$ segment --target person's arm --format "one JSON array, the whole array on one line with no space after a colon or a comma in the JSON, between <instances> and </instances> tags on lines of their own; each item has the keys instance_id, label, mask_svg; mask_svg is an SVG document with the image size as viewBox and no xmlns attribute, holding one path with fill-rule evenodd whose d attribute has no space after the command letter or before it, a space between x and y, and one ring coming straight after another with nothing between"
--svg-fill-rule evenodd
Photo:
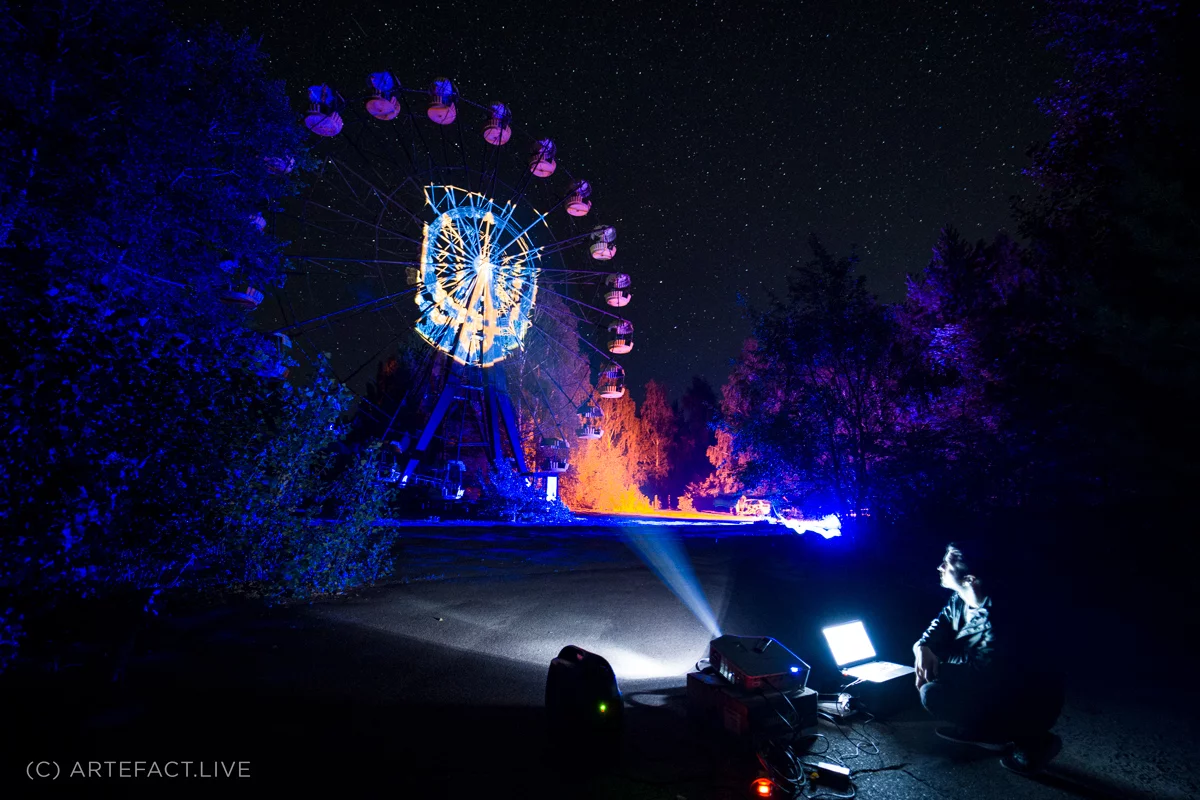
<instances>
[{"instance_id":1,"label":"person's arm","mask_svg":"<svg viewBox=\"0 0 1200 800\"><path fill-rule=\"evenodd\" d=\"M993 629L989 624L970 645L966 650L964 663L968 669L975 671L982 671L991 668L995 660L995 645Z\"/></svg>"},{"instance_id":2,"label":"person's arm","mask_svg":"<svg viewBox=\"0 0 1200 800\"><path fill-rule=\"evenodd\" d=\"M1000 666L1001 661L995 637L995 607L989 603L989 608L979 610L969 626L978 632L966 631L969 635L962 662L969 671L980 672ZM1006 606L1001 612L1002 644L1009 651L1014 643L1021 635L1020 627L1012 627L1015 617Z\"/></svg>"},{"instance_id":3,"label":"person's arm","mask_svg":"<svg viewBox=\"0 0 1200 800\"><path fill-rule=\"evenodd\" d=\"M948 644L954 640L956 633L954 623L956 616L955 604L958 596L954 595L913 646L914 655L917 655L922 647L928 647L936 656L944 653Z\"/></svg>"}]
</instances>

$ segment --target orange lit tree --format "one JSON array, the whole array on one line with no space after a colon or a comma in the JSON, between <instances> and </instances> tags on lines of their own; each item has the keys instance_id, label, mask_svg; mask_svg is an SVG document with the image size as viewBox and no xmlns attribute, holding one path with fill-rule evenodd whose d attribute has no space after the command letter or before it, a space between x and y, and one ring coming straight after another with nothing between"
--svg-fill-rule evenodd
<instances>
[{"instance_id":1,"label":"orange lit tree","mask_svg":"<svg viewBox=\"0 0 1200 800\"><path fill-rule=\"evenodd\" d=\"M652 510L651 503L638 487L646 477L642 467L646 460L644 435L634 400L627 394L620 399L603 402L603 438L579 442L571 449L571 468L564 474L560 488L561 497L572 510L632 513Z\"/></svg>"}]
</instances>

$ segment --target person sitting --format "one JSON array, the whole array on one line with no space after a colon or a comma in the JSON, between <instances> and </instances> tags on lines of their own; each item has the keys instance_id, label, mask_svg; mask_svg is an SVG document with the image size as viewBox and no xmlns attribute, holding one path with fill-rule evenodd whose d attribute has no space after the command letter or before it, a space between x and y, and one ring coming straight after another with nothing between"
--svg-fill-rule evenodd
<instances>
[{"instance_id":1,"label":"person sitting","mask_svg":"<svg viewBox=\"0 0 1200 800\"><path fill-rule=\"evenodd\" d=\"M1042 631L1028 621L1018 623L1019 598L1013 594L993 591L999 587L1000 570L990 569L985 545L950 544L938 569L942 586L955 593L913 647L917 686L923 706L936 718L952 724L936 730L942 738L1004 752L1001 762L1006 768L1026 775L1042 770L1061 750L1061 739L1050 732L1062 709L1064 692L1061 677L1054 665L1045 661L1045 650L1039 647Z\"/></svg>"}]
</instances>

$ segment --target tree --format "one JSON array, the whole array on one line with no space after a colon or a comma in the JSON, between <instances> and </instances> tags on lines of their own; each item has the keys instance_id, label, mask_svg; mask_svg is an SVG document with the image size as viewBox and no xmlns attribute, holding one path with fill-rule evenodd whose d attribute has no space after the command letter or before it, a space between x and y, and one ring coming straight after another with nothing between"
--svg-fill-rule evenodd
<instances>
[{"instance_id":1,"label":"tree","mask_svg":"<svg viewBox=\"0 0 1200 800\"><path fill-rule=\"evenodd\" d=\"M754 338L749 338L743 344L742 350L726 382L721 389L721 399L718 418L715 424L715 443L707 449L706 456L713 469L702 481L689 485L689 493L694 497L715 498L719 496L736 494L746 490L741 478L749 465L759 457L743 436L740 440L736 432L742 422L754 412L750 405L753 392L749 384L768 378L767 366Z\"/></svg>"},{"instance_id":2,"label":"tree","mask_svg":"<svg viewBox=\"0 0 1200 800\"><path fill-rule=\"evenodd\" d=\"M969 507L999 501L1004 492L1000 487L1014 464L1006 458L1004 448L1022 440L1010 410L1021 388L1022 372L1032 356L1031 342L1054 317L1031 301L1037 294L1037 277L1020 248L1002 233L990 244L980 241L972 246L950 227L943 229L925 271L909 278L906 299L895 309L904 394L897 426L906 444L892 458L891 469L897 489L908 495L904 504L910 511Z\"/></svg>"},{"instance_id":3,"label":"tree","mask_svg":"<svg viewBox=\"0 0 1200 800\"><path fill-rule=\"evenodd\" d=\"M671 455L677 434L677 426L674 411L668 403L665 389L659 382L652 380L646 383L646 396L639 413L642 445L640 453L639 473L643 476L643 483L652 497L661 498L659 502L665 506L667 499L667 481L671 468Z\"/></svg>"},{"instance_id":4,"label":"tree","mask_svg":"<svg viewBox=\"0 0 1200 800\"><path fill-rule=\"evenodd\" d=\"M578 323L561 297L547 292L539 294L537 322L530 330L525 347L516 358L520 396L519 409L526 434L526 457L531 465L540 462L538 446L541 437L560 438L571 446L569 460L573 460L578 408L589 395L589 362L581 352Z\"/></svg>"},{"instance_id":5,"label":"tree","mask_svg":"<svg viewBox=\"0 0 1200 800\"><path fill-rule=\"evenodd\" d=\"M754 366L744 371L739 389L743 405L724 419L738 448L753 451L757 458L745 464L739 477L746 485L766 488L807 504L810 511L846 510L873 506L882 487L875 473L896 448L898 365L893 356L893 324L887 311L866 288L863 277L854 275L855 256L835 258L812 236L813 259L793 270L786 296L760 317L755 331L756 347L747 354L754 359Z\"/></svg>"},{"instance_id":6,"label":"tree","mask_svg":"<svg viewBox=\"0 0 1200 800\"><path fill-rule=\"evenodd\" d=\"M713 424L716 417L718 406L716 395L711 385L700 376L694 376L691 383L673 407L679 429L671 456L672 471L669 479L673 495L681 495L689 484L705 478L711 470L707 455L708 448L715 443Z\"/></svg>"},{"instance_id":7,"label":"tree","mask_svg":"<svg viewBox=\"0 0 1200 800\"><path fill-rule=\"evenodd\" d=\"M638 489L642 478L637 464L643 461L640 422L636 415L636 404L627 392L622 398L604 402L603 434L601 439L581 441L572 451L570 468L559 485L564 502L573 510L624 512L650 511L650 502Z\"/></svg>"},{"instance_id":8,"label":"tree","mask_svg":"<svg viewBox=\"0 0 1200 800\"><path fill-rule=\"evenodd\" d=\"M1068 70L1041 105L1054 127L1048 141L1033 150L1029 174L1039 183L1040 195L1018 209L1022 232L1030 241L1039 271L1062 281L1061 301L1071 312L1068 349L1064 351L1059 410L1047 406L1044 412L1072 437L1057 452L1069 459L1080 443L1103 442L1070 465L1093 500L1110 499L1117 493L1173 497L1200 477L1193 454L1200 441L1200 423L1193 411L1200 399L1200 330L1195 310L1200 299L1199 161L1194 152L1200 121L1194 98L1199 87L1195 45L1200 19L1179 2L1054 0L1042 26L1051 47L1061 53Z\"/></svg>"},{"instance_id":9,"label":"tree","mask_svg":"<svg viewBox=\"0 0 1200 800\"><path fill-rule=\"evenodd\" d=\"M302 135L281 84L264 79L265 58L247 36L231 37L216 29L186 33L172 28L160 6L149 2L67 2L6 8L0 62L0 342L0 425L0 523L9 535L0 539L0 608L38 608L63 596L84 597L134 588L156 592L186 576L222 581L271 550L292 514L322 505L374 507L362 499L361 463L339 477L322 471L322 448L340 425L349 395L323 379L304 388L256 374L275 347L247 325L245 314L219 300L229 289L268 289L283 279L279 243L255 223L297 187L287 168L308 166ZM275 593L326 590L362 575L347 566L344 553L311 561L315 572L265 569ZM329 479L303 501L297 463L315 467L311 475ZM353 519L336 530L359 535Z\"/></svg>"}]
</instances>

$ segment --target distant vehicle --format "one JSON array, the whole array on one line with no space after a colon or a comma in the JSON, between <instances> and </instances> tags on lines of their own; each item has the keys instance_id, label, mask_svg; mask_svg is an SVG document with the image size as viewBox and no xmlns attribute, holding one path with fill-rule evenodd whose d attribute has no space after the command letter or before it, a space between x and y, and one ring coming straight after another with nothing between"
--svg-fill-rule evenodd
<instances>
[{"instance_id":1,"label":"distant vehicle","mask_svg":"<svg viewBox=\"0 0 1200 800\"><path fill-rule=\"evenodd\" d=\"M772 504L769 499L751 497L744 494L736 503L733 510L735 515L745 517L769 517L774 516Z\"/></svg>"}]
</instances>

